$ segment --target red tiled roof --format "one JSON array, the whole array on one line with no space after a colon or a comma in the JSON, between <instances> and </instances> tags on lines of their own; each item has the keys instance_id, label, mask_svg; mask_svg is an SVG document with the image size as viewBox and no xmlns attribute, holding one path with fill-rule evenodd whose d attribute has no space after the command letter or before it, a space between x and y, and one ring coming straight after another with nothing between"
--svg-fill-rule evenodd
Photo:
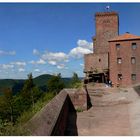
<instances>
[{"instance_id":1,"label":"red tiled roof","mask_svg":"<svg viewBox=\"0 0 140 140\"><path fill-rule=\"evenodd\" d=\"M120 35L108 41L110 42L115 41L127 40L131 40L135 39L133 40L140 39L140 36L138 36L128 33L124 33L126 34Z\"/></svg>"}]
</instances>

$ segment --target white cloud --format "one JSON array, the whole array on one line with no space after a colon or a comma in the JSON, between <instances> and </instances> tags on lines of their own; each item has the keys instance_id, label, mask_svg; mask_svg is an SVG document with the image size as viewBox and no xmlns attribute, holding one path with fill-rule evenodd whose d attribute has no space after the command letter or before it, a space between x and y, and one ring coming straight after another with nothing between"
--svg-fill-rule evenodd
<instances>
[{"instance_id":1,"label":"white cloud","mask_svg":"<svg viewBox=\"0 0 140 140\"><path fill-rule=\"evenodd\" d=\"M54 61L51 60L47 62L52 65L56 65L56 61Z\"/></svg>"},{"instance_id":2,"label":"white cloud","mask_svg":"<svg viewBox=\"0 0 140 140\"><path fill-rule=\"evenodd\" d=\"M33 54L35 55L39 55L40 54L38 50L37 49L33 49Z\"/></svg>"},{"instance_id":3,"label":"white cloud","mask_svg":"<svg viewBox=\"0 0 140 140\"><path fill-rule=\"evenodd\" d=\"M26 62L22 61L17 61L15 62L11 62L11 64L18 66L26 66Z\"/></svg>"},{"instance_id":4,"label":"white cloud","mask_svg":"<svg viewBox=\"0 0 140 140\"><path fill-rule=\"evenodd\" d=\"M77 47L72 49L69 54L70 57L77 58L79 59L83 57L85 53L86 54L91 53L93 52L92 48L93 49L92 43L90 43L85 40L78 40L77 43Z\"/></svg>"},{"instance_id":5,"label":"white cloud","mask_svg":"<svg viewBox=\"0 0 140 140\"><path fill-rule=\"evenodd\" d=\"M14 51L6 51L0 50L0 55L15 55L17 53Z\"/></svg>"},{"instance_id":6,"label":"white cloud","mask_svg":"<svg viewBox=\"0 0 140 140\"><path fill-rule=\"evenodd\" d=\"M24 72L26 70L23 68L19 68L18 71L20 72Z\"/></svg>"},{"instance_id":7,"label":"white cloud","mask_svg":"<svg viewBox=\"0 0 140 140\"><path fill-rule=\"evenodd\" d=\"M10 64L3 64L1 65L3 69L9 69L14 68L14 65Z\"/></svg>"},{"instance_id":8,"label":"white cloud","mask_svg":"<svg viewBox=\"0 0 140 140\"><path fill-rule=\"evenodd\" d=\"M39 55L40 59L39 61L33 61L33 60L28 63L35 64L46 64L44 63L48 62L48 64L52 65L56 65L62 62L68 62L69 60L68 59L68 55L63 52L53 52L45 51L42 53L41 54L38 50L34 49L33 52L33 54L38 55Z\"/></svg>"},{"instance_id":9,"label":"white cloud","mask_svg":"<svg viewBox=\"0 0 140 140\"><path fill-rule=\"evenodd\" d=\"M79 59L83 57L84 54L92 53L93 51L93 47L92 43L85 40L78 40L77 43L77 47L76 47L72 49L71 49L69 53L59 52L53 52L45 51L42 53L41 53L36 49L33 50L33 54L38 56L40 60L36 61L33 60L28 63L35 64L45 64L46 62L51 65L55 66L59 69L61 69L65 68L65 63L69 62L69 58L71 57Z\"/></svg>"},{"instance_id":10,"label":"white cloud","mask_svg":"<svg viewBox=\"0 0 140 140\"><path fill-rule=\"evenodd\" d=\"M65 65L64 64L61 64L57 65L57 68L60 69L64 69L65 67Z\"/></svg>"},{"instance_id":11,"label":"white cloud","mask_svg":"<svg viewBox=\"0 0 140 140\"><path fill-rule=\"evenodd\" d=\"M70 56L76 58L82 58L84 54L92 53L92 51L88 49L80 47L76 47L78 48L73 48L70 52Z\"/></svg>"},{"instance_id":12,"label":"white cloud","mask_svg":"<svg viewBox=\"0 0 140 140\"><path fill-rule=\"evenodd\" d=\"M68 55L62 52L53 52L55 53L51 52L47 52L47 50L45 53L41 55L41 57L43 60L50 61L55 61L56 63L59 62L63 62L61 61L66 62L68 59Z\"/></svg>"},{"instance_id":13,"label":"white cloud","mask_svg":"<svg viewBox=\"0 0 140 140\"><path fill-rule=\"evenodd\" d=\"M40 70L38 69L33 70L36 72L40 72Z\"/></svg>"},{"instance_id":14,"label":"white cloud","mask_svg":"<svg viewBox=\"0 0 140 140\"><path fill-rule=\"evenodd\" d=\"M46 64L46 62L42 59L39 60L35 63L40 64Z\"/></svg>"},{"instance_id":15,"label":"white cloud","mask_svg":"<svg viewBox=\"0 0 140 140\"><path fill-rule=\"evenodd\" d=\"M92 43L85 40L78 40L77 43L78 46L84 48L91 50L93 49L93 44Z\"/></svg>"},{"instance_id":16,"label":"white cloud","mask_svg":"<svg viewBox=\"0 0 140 140\"><path fill-rule=\"evenodd\" d=\"M35 61L33 60L28 62L31 64L46 64L46 62L42 59L37 60L39 61Z\"/></svg>"},{"instance_id":17,"label":"white cloud","mask_svg":"<svg viewBox=\"0 0 140 140\"><path fill-rule=\"evenodd\" d=\"M81 63L80 66L84 67L84 64Z\"/></svg>"},{"instance_id":18,"label":"white cloud","mask_svg":"<svg viewBox=\"0 0 140 140\"><path fill-rule=\"evenodd\" d=\"M28 62L31 64L36 64L36 61L32 60Z\"/></svg>"}]
</instances>

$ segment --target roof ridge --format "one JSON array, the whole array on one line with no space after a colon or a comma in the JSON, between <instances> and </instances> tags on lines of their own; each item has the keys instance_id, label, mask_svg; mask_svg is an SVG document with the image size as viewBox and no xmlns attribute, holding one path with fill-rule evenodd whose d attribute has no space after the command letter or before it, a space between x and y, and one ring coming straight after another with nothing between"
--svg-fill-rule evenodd
<instances>
[{"instance_id":1,"label":"roof ridge","mask_svg":"<svg viewBox=\"0 0 140 140\"><path fill-rule=\"evenodd\" d=\"M113 41L126 40L139 39L140 39L140 36L138 36L133 34L127 33L123 33L125 34L119 35L109 40L109 42Z\"/></svg>"}]
</instances>

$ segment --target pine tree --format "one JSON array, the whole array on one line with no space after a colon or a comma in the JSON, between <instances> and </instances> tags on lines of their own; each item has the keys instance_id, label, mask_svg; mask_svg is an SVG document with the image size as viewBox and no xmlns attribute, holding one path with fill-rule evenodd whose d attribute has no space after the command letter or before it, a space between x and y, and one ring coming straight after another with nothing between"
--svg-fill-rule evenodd
<instances>
[{"instance_id":1,"label":"pine tree","mask_svg":"<svg viewBox=\"0 0 140 140\"><path fill-rule=\"evenodd\" d=\"M58 94L64 87L64 83L61 77L61 76L60 72L56 77L55 75L50 78L47 83L47 87L48 91L53 93L54 94Z\"/></svg>"},{"instance_id":2,"label":"pine tree","mask_svg":"<svg viewBox=\"0 0 140 140\"><path fill-rule=\"evenodd\" d=\"M28 76L28 78L25 82L23 88L21 92L21 95L23 99L24 107L25 105L25 110L32 104L33 107L34 105L34 94L33 96L34 92L33 94L33 89L35 85L34 86L32 74L31 72Z\"/></svg>"},{"instance_id":3,"label":"pine tree","mask_svg":"<svg viewBox=\"0 0 140 140\"><path fill-rule=\"evenodd\" d=\"M74 87L81 82L79 78L78 79L78 74L74 72L70 83L71 87Z\"/></svg>"},{"instance_id":4,"label":"pine tree","mask_svg":"<svg viewBox=\"0 0 140 140\"><path fill-rule=\"evenodd\" d=\"M14 102L12 91L12 89L8 88L4 88L3 90L4 96L2 97L3 99L3 103L2 101L1 107L3 114L2 115L6 117L4 118L3 119L10 121L12 123L14 123L14 105L13 100Z\"/></svg>"}]
</instances>

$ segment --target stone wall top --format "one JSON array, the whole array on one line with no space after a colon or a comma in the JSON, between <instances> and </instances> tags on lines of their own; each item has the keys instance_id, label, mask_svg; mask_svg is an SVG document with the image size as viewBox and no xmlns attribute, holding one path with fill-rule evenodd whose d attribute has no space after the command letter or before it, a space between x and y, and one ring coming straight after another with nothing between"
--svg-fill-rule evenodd
<instances>
[{"instance_id":1,"label":"stone wall top","mask_svg":"<svg viewBox=\"0 0 140 140\"><path fill-rule=\"evenodd\" d=\"M114 16L114 15L118 16L118 13L113 11L111 12L98 12L94 15L97 16Z\"/></svg>"},{"instance_id":2,"label":"stone wall top","mask_svg":"<svg viewBox=\"0 0 140 140\"><path fill-rule=\"evenodd\" d=\"M25 128L27 128L29 132L31 132L32 135L36 135L36 136L40 135L41 136L45 135L43 136L51 135L51 134L56 123L59 116L64 103L68 95L67 94L65 90L62 90L58 95L53 98L50 102L37 113L25 126Z\"/></svg>"}]
</instances>

